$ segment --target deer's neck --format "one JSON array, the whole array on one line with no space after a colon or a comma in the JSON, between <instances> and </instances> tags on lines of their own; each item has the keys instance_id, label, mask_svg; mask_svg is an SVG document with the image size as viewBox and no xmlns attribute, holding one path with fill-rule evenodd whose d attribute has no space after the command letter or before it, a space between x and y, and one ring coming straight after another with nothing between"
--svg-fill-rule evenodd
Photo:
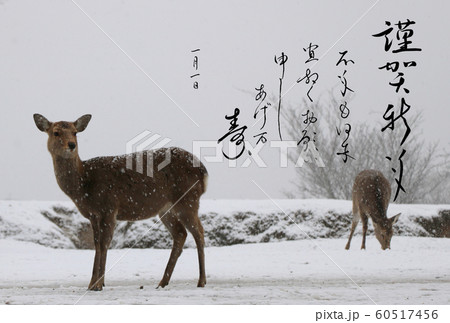
<instances>
[{"instance_id":1,"label":"deer's neck","mask_svg":"<svg viewBox=\"0 0 450 323\"><path fill-rule=\"evenodd\" d=\"M387 222L386 216L382 217L371 217L373 223L381 228L386 228L388 223Z\"/></svg>"},{"instance_id":2,"label":"deer's neck","mask_svg":"<svg viewBox=\"0 0 450 323\"><path fill-rule=\"evenodd\" d=\"M78 155L74 158L64 158L57 156L53 157L54 170L57 181L59 185L63 192L69 196L73 200L80 199L84 196L83 190L85 178L85 174L83 164Z\"/></svg>"}]
</instances>

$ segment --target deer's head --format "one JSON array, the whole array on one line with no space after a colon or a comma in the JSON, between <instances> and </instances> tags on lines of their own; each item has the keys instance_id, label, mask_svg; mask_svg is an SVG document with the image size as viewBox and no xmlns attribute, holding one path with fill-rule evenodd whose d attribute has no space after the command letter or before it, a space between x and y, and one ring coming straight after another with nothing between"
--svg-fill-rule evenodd
<instances>
[{"instance_id":1,"label":"deer's head","mask_svg":"<svg viewBox=\"0 0 450 323\"><path fill-rule=\"evenodd\" d=\"M390 249L390 244L393 234L393 225L397 222L399 217L402 214L400 213L390 218L386 218L381 224L373 222L374 226L375 235L377 239L380 243L383 250L388 249Z\"/></svg>"},{"instance_id":2,"label":"deer's head","mask_svg":"<svg viewBox=\"0 0 450 323\"><path fill-rule=\"evenodd\" d=\"M59 121L54 123L49 121L43 116L39 114L33 114L34 120L38 129L48 134L48 140L47 147L52 156L57 156L65 158L72 158L78 154L77 146L77 133L85 130L91 118L91 115L84 115L74 122Z\"/></svg>"}]
</instances>

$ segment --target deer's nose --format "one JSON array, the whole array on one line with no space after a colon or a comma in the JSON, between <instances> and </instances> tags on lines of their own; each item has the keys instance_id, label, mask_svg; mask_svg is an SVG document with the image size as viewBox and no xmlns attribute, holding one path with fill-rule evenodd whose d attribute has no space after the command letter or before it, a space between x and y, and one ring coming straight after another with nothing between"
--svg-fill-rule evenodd
<instances>
[{"instance_id":1,"label":"deer's nose","mask_svg":"<svg viewBox=\"0 0 450 323\"><path fill-rule=\"evenodd\" d=\"M69 149L74 150L76 146L77 145L73 142L69 142L68 145Z\"/></svg>"}]
</instances>

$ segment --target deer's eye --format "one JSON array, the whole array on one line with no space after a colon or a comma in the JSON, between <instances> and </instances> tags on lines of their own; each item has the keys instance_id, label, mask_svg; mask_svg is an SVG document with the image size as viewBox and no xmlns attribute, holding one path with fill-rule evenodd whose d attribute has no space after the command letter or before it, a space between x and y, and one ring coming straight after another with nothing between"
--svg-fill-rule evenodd
<instances>
[{"instance_id":1,"label":"deer's eye","mask_svg":"<svg viewBox=\"0 0 450 323\"><path fill-rule=\"evenodd\" d=\"M59 132L55 132L53 133L55 137L58 137L60 135Z\"/></svg>"}]
</instances>

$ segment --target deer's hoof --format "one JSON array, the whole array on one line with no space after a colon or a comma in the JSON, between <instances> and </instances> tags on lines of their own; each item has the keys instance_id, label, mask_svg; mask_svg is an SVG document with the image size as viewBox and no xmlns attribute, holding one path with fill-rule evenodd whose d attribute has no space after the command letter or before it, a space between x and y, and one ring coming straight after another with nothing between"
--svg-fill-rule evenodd
<instances>
[{"instance_id":1,"label":"deer's hoof","mask_svg":"<svg viewBox=\"0 0 450 323\"><path fill-rule=\"evenodd\" d=\"M161 281L158 286L157 289L161 287L162 288L163 288L168 285L168 282L162 281Z\"/></svg>"},{"instance_id":2,"label":"deer's hoof","mask_svg":"<svg viewBox=\"0 0 450 323\"><path fill-rule=\"evenodd\" d=\"M199 281L197 287L205 287L206 283L206 281Z\"/></svg>"},{"instance_id":3,"label":"deer's hoof","mask_svg":"<svg viewBox=\"0 0 450 323\"><path fill-rule=\"evenodd\" d=\"M92 291L102 291L103 287L103 284L95 284L93 285L88 287L89 290Z\"/></svg>"}]
</instances>

